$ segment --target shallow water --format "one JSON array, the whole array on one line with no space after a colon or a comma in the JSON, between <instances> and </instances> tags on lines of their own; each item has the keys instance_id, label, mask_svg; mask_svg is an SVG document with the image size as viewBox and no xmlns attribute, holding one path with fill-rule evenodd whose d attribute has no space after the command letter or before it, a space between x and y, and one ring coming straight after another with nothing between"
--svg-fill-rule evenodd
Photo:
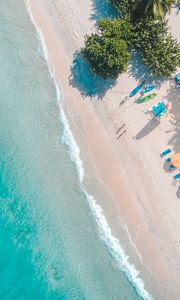
<instances>
[{"instance_id":1,"label":"shallow water","mask_svg":"<svg viewBox=\"0 0 180 300\"><path fill-rule=\"evenodd\" d=\"M7 0L1 2L0 17L0 115L0 226L0 300L12 300L77 299L104 300L108 299L131 300L140 299L124 273L120 271L116 262L99 236L99 230L80 183L75 164L71 161L67 146L60 142L68 131L64 129L57 101L55 86L41 52L36 32L22 0Z\"/></svg>"}]
</instances>

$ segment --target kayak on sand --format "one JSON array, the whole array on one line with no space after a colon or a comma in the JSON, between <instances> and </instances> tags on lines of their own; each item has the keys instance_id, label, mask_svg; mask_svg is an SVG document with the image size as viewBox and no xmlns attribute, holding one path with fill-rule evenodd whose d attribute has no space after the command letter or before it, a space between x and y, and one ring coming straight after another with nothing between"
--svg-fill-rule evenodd
<instances>
[{"instance_id":1,"label":"kayak on sand","mask_svg":"<svg viewBox=\"0 0 180 300\"><path fill-rule=\"evenodd\" d=\"M154 98L157 94L156 93L152 93L152 94L138 98L136 102L139 103L143 103L148 101Z\"/></svg>"},{"instance_id":2,"label":"kayak on sand","mask_svg":"<svg viewBox=\"0 0 180 300\"><path fill-rule=\"evenodd\" d=\"M142 93L146 93L151 91L157 87L154 85L150 86L148 86L142 89L141 91Z\"/></svg>"},{"instance_id":3,"label":"kayak on sand","mask_svg":"<svg viewBox=\"0 0 180 300\"><path fill-rule=\"evenodd\" d=\"M135 96L143 87L145 83L145 81L142 81L136 88L131 91L130 96L131 97Z\"/></svg>"}]
</instances>

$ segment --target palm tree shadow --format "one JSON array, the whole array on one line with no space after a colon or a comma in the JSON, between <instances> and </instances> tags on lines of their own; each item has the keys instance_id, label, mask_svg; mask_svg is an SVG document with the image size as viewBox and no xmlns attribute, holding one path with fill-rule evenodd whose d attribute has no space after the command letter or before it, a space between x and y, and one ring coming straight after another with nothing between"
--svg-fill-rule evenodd
<instances>
[{"instance_id":1,"label":"palm tree shadow","mask_svg":"<svg viewBox=\"0 0 180 300\"><path fill-rule=\"evenodd\" d=\"M136 140L138 140L144 137L154 130L160 123L159 120L155 120L153 119L149 121L141 131L140 129L140 132L135 136Z\"/></svg>"},{"instance_id":2,"label":"palm tree shadow","mask_svg":"<svg viewBox=\"0 0 180 300\"><path fill-rule=\"evenodd\" d=\"M76 52L74 55L73 63L72 64L70 70L69 82L71 86L77 88L80 92L82 96L84 98L88 96L92 98L95 97L98 99L102 99L106 92L116 84L116 80L110 79L105 80L101 77L97 75L91 70L89 65L88 63L80 52Z\"/></svg>"}]
</instances>

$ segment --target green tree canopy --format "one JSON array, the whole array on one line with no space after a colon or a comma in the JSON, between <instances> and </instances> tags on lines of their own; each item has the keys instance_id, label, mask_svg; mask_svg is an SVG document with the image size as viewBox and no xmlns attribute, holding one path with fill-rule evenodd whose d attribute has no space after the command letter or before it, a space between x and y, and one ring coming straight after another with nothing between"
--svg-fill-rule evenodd
<instances>
[{"instance_id":1,"label":"green tree canopy","mask_svg":"<svg viewBox=\"0 0 180 300\"><path fill-rule=\"evenodd\" d=\"M110 78L117 79L118 75L123 72L127 70L128 64L130 57L130 53L129 53L127 44L125 39L131 31L128 24L118 19L115 20L101 19L98 23L99 34L93 34L86 37L85 42L85 46L82 50L85 57L89 62L92 69L96 74L101 75L105 79Z\"/></svg>"},{"instance_id":2,"label":"green tree canopy","mask_svg":"<svg viewBox=\"0 0 180 300\"><path fill-rule=\"evenodd\" d=\"M140 54L144 62L150 69L153 74L157 76L164 76L166 77L171 75L176 70L177 66L180 66L180 46L177 42L168 31L167 21L160 20L156 21L146 19L141 22L137 23L133 28L132 38L130 42L133 46Z\"/></svg>"},{"instance_id":3,"label":"green tree canopy","mask_svg":"<svg viewBox=\"0 0 180 300\"><path fill-rule=\"evenodd\" d=\"M130 57L129 51L133 49L137 50L146 66L150 69L151 73L156 76L162 76L167 77L176 71L176 69L180 64L180 45L169 32L167 21L162 19L164 15L170 8L173 3L178 1L172 0L111 0L120 13L121 19L110 20L105 18L100 20L98 23L98 33L86 37L83 53L89 62L94 72L105 78L111 77L116 79L121 72L126 71ZM141 18L139 19L133 19L137 11ZM142 10L140 14L138 12Z\"/></svg>"},{"instance_id":4,"label":"green tree canopy","mask_svg":"<svg viewBox=\"0 0 180 300\"><path fill-rule=\"evenodd\" d=\"M177 3L179 0L111 0L112 4L117 8L121 17L126 18L128 17L135 21L145 18L151 18L155 20L158 19L163 19L166 13L169 12L173 4Z\"/></svg>"},{"instance_id":5,"label":"green tree canopy","mask_svg":"<svg viewBox=\"0 0 180 300\"><path fill-rule=\"evenodd\" d=\"M132 5L131 1L133 0L110 0L111 2L118 11L121 17L121 18L126 19L130 18L132 10L131 7L132 9L131 3Z\"/></svg>"},{"instance_id":6,"label":"green tree canopy","mask_svg":"<svg viewBox=\"0 0 180 300\"><path fill-rule=\"evenodd\" d=\"M135 20L140 20L140 19L145 17L146 18L159 19L163 19L166 13L170 11L171 6L175 3L176 3L176 0L130 0L131 5L132 9L133 16Z\"/></svg>"}]
</instances>

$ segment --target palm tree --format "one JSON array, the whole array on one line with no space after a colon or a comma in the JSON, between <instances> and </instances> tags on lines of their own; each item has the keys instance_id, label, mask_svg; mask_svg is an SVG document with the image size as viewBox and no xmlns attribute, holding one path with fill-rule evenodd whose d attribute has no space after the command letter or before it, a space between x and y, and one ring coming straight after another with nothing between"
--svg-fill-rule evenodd
<instances>
[{"instance_id":1,"label":"palm tree","mask_svg":"<svg viewBox=\"0 0 180 300\"><path fill-rule=\"evenodd\" d=\"M144 17L148 17L154 19L162 19L165 15L166 13L170 11L171 6L175 3L176 3L176 0L130 0L133 12L133 17L135 21Z\"/></svg>"}]
</instances>

